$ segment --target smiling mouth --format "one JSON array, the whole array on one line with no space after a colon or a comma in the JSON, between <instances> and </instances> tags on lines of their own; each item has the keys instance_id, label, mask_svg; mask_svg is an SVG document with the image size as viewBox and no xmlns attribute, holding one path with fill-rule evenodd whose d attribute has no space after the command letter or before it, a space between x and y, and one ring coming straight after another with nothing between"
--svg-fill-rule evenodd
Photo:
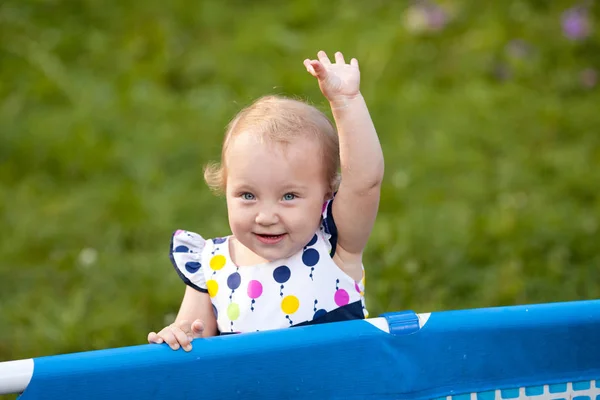
<instances>
[{"instance_id":1,"label":"smiling mouth","mask_svg":"<svg viewBox=\"0 0 600 400\"><path fill-rule=\"evenodd\" d=\"M260 241L266 244L273 244L277 243L283 239L286 234L271 235L261 234L255 233L255 234L259 241Z\"/></svg>"}]
</instances>

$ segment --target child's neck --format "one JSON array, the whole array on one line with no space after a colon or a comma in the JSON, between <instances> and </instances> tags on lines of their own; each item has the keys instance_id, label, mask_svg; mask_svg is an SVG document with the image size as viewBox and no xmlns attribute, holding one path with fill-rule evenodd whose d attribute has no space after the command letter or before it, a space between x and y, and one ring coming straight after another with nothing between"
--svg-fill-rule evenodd
<instances>
[{"instance_id":1,"label":"child's neck","mask_svg":"<svg viewBox=\"0 0 600 400\"><path fill-rule=\"evenodd\" d=\"M250 250L240 242L232 235L229 241L229 251L232 261L236 266L240 267L261 264L269 262Z\"/></svg>"}]
</instances>

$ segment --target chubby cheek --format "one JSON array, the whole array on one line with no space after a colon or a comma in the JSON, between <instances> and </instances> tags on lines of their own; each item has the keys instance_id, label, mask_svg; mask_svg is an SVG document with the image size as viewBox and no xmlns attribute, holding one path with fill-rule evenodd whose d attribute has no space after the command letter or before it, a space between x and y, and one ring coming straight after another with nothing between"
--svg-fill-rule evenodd
<instances>
[{"instance_id":1,"label":"chubby cheek","mask_svg":"<svg viewBox=\"0 0 600 400\"><path fill-rule=\"evenodd\" d=\"M251 224L250 215L249 217L248 212L240 208L229 202L228 203L228 216L230 228L234 236L238 236L248 229Z\"/></svg>"},{"instance_id":2,"label":"chubby cheek","mask_svg":"<svg viewBox=\"0 0 600 400\"><path fill-rule=\"evenodd\" d=\"M303 210L303 212L294 213L290 218L289 222L293 225L295 231L298 236L300 236L296 238L301 241L310 241L310 240L318 228L320 223L320 206L314 210Z\"/></svg>"}]
</instances>

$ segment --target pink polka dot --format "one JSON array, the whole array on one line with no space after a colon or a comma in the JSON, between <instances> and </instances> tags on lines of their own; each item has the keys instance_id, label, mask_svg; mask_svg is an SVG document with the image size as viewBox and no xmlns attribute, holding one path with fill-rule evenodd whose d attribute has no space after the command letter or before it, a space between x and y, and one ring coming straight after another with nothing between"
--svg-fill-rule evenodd
<instances>
[{"instance_id":1,"label":"pink polka dot","mask_svg":"<svg viewBox=\"0 0 600 400\"><path fill-rule=\"evenodd\" d=\"M185 231L181 230L177 230L174 235L176 236Z\"/></svg>"},{"instance_id":2,"label":"pink polka dot","mask_svg":"<svg viewBox=\"0 0 600 400\"><path fill-rule=\"evenodd\" d=\"M359 293L361 292L360 288L356 282L355 284L355 290Z\"/></svg>"},{"instance_id":3,"label":"pink polka dot","mask_svg":"<svg viewBox=\"0 0 600 400\"><path fill-rule=\"evenodd\" d=\"M339 307L347 305L349 302L349 295L346 290L342 289L340 289L335 292L334 299L335 302Z\"/></svg>"},{"instance_id":4,"label":"pink polka dot","mask_svg":"<svg viewBox=\"0 0 600 400\"><path fill-rule=\"evenodd\" d=\"M262 285L259 281L255 280L251 280L248 284L247 293L250 298L255 299L261 296L263 289Z\"/></svg>"}]
</instances>

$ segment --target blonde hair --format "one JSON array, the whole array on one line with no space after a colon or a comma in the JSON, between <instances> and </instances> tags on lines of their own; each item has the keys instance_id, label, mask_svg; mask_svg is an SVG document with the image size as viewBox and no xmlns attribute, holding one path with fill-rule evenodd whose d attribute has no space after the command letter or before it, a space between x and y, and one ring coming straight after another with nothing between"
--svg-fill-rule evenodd
<instances>
[{"instance_id":1,"label":"blonde hair","mask_svg":"<svg viewBox=\"0 0 600 400\"><path fill-rule=\"evenodd\" d=\"M273 95L260 98L250 105L239 112L228 124L223 143L220 163L212 162L204 167L204 178L210 188L218 194L224 193L226 186L226 152L233 139L241 133L249 131L259 135L264 139L279 143L288 144L302 136L316 138L321 145L322 159L329 188L333 193L337 188L340 180L339 169L340 164L339 151L339 142L336 129L326 115L313 106L301 101Z\"/></svg>"}]
</instances>

